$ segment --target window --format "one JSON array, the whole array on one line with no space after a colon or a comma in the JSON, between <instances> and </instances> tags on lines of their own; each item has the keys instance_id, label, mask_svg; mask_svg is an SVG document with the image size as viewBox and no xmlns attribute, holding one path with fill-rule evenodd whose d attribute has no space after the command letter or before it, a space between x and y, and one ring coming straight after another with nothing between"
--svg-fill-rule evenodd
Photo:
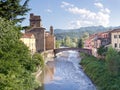
<instances>
[{"instance_id":1,"label":"window","mask_svg":"<svg viewBox=\"0 0 120 90\"><path fill-rule=\"evenodd\" d=\"M116 48L117 47L117 43L116 42L114 47Z\"/></svg>"},{"instance_id":2,"label":"window","mask_svg":"<svg viewBox=\"0 0 120 90\"><path fill-rule=\"evenodd\" d=\"M117 35L114 35L114 38L117 38Z\"/></svg>"}]
</instances>

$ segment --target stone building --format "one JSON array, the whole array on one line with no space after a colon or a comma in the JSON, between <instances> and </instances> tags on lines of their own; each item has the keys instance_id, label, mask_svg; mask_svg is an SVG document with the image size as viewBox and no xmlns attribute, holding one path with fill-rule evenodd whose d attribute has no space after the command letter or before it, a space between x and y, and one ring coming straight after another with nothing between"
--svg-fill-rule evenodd
<instances>
[{"instance_id":1,"label":"stone building","mask_svg":"<svg viewBox=\"0 0 120 90\"><path fill-rule=\"evenodd\" d=\"M52 25L50 28L50 32L46 32L45 30L47 30L43 27L42 26L41 21L41 17L39 16L37 16L32 13L31 15L30 13L30 27L32 27L24 32L26 33L30 33L34 34L34 35L36 39L36 52L41 52L47 50L54 49L55 47L55 40L54 31Z\"/></svg>"},{"instance_id":2,"label":"stone building","mask_svg":"<svg viewBox=\"0 0 120 90\"><path fill-rule=\"evenodd\" d=\"M50 50L55 48L55 42L54 31L52 26L50 26L50 32L46 32L45 35L45 44L46 50Z\"/></svg>"}]
</instances>

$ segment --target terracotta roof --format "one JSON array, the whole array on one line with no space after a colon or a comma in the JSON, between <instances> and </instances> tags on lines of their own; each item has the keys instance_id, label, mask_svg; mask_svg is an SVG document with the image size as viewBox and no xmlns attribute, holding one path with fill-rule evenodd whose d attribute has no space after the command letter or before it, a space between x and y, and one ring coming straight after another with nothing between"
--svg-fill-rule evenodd
<instances>
[{"instance_id":1,"label":"terracotta roof","mask_svg":"<svg viewBox=\"0 0 120 90\"><path fill-rule=\"evenodd\" d=\"M22 35L22 38L31 38L33 35L34 34L26 33Z\"/></svg>"},{"instance_id":2,"label":"terracotta roof","mask_svg":"<svg viewBox=\"0 0 120 90\"><path fill-rule=\"evenodd\" d=\"M111 33L114 32L120 32L120 27L119 29L115 29L111 31Z\"/></svg>"}]
</instances>

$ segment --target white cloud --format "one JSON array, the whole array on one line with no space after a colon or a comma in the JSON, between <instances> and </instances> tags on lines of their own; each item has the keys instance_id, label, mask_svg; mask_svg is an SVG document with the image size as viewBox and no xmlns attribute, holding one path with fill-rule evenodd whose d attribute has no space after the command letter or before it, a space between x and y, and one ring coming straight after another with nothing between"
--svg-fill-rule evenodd
<instances>
[{"instance_id":1,"label":"white cloud","mask_svg":"<svg viewBox=\"0 0 120 90\"><path fill-rule=\"evenodd\" d=\"M65 9L67 11L73 14L78 15L80 15L78 16L82 18L78 20L78 19L71 22L70 23L71 25L69 26L73 27L71 26L72 24L74 29L75 25L77 26L75 27L86 26L95 25L93 26L99 25L108 26L109 25L110 11L108 8L104 8L103 4L101 3L94 3L95 6L98 7L99 11L98 9L98 12L94 12L84 8L79 8L75 6L72 4L66 2L62 2L62 3L61 7Z\"/></svg>"},{"instance_id":2,"label":"white cloud","mask_svg":"<svg viewBox=\"0 0 120 90\"><path fill-rule=\"evenodd\" d=\"M53 10L49 9L44 10L49 13L52 13L52 11Z\"/></svg>"},{"instance_id":3,"label":"white cloud","mask_svg":"<svg viewBox=\"0 0 120 90\"><path fill-rule=\"evenodd\" d=\"M67 2L65 2L63 1L61 5L62 8L69 6L73 7L74 5Z\"/></svg>"},{"instance_id":4,"label":"white cloud","mask_svg":"<svg viewBox=\"0 0 120 90\"><path fill-rule=\"evenodd\" d=\"M93 4L99 8L104 8L102 3L98 2L99 3L95 3Z\"/></svg>"},{"instance_id":5,"label":"white cloud","mask_svg":"<svg viewBox=\"0 0 120 90\"><path fill-rule=\"evenodd\" d=\"M70 30L71 29L79 28L83 26L85 26L83 27L88 26L94 25L93 24L93 22L82 20L78 20L74 21L71 21L68 26Z\"/></svg>"}]
</instances>

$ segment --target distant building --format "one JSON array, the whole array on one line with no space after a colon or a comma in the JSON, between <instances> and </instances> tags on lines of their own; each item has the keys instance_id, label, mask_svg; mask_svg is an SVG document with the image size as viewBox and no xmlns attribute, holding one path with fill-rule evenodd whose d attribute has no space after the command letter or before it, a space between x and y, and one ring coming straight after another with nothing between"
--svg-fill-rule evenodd
<instances>
[{"instance_id":1,"label":"distant building","mask_svg":"<svg viewBox=\"0 0 120 90\"><path fill-rule=\"evenodd\" d=\"M105 46L110 44L111 43L110 32L111 31L107 31L107 32L98 33L96 36L96 39L94 41L95 45L93 46L96 48L100 48L101 46Z\"/></svg>"},{"instance_id":2,"label":"distant building","mask_svg":"<svg viewBox=\"0 0 120 90\"><path fill-rule=\"evenodd\" d=\"M119 51L120 51L120 29L115 29L111 31L111 43L112 47Z\"/></svg>"},{"instance_id":3,"label":"distant building","mask_svg":"<svg viewBox=\"0 0 120 90\"><path fill-rule=\"evenodd\" d=\"M32 54L36 52L36 45L35 38L33 34L23 34L21 38L20 39L23 43L24 41L24 44L28 47Z\"/></svg>"},{"instance_id":4,"label":"distant building","mask_svg":"<svg viewBox=\"0 0 120 90\"><path fill-rule=\"evenodd\" d=\"M85 40L84 44L84 48L91 49L94 56L97 56L97 49L101 47L102 46L106 46L110 44L111 42L111 37L110 39L111 34L110 36L110 31L106 31L108 32L97 33L92 35L86 40Z\"/></svg>"},{"instance_id":5,"label":"distant building","mask_svg":"<svg viewBox=\"0 0 120 90\"><path fill-rule=\"evenodd\" d=\"M52 26L50 26L50 32L46 32L45 35L45 44L46 50L56 49L55 48L55 40L54 31Z\"/></svg>"},{"instance_id":6,"label":"distant building","mask_svg":"<svg viewBox=\"0 0 120 90\"><path fill-rule=\"evenodd\" d=\"M36 50L37 52L41 52L47 50L54 49L55 47L55 40L54 31L52 25L50 28L50 32L46 32L45 30L46 30L43 26L42 28L41 20L40 16L37 16L33 14L30 14L30 26L31 28L30 29L25 31L25 33L29 33L34 34L36 41Z\"/></svg>"}]
</instances>

